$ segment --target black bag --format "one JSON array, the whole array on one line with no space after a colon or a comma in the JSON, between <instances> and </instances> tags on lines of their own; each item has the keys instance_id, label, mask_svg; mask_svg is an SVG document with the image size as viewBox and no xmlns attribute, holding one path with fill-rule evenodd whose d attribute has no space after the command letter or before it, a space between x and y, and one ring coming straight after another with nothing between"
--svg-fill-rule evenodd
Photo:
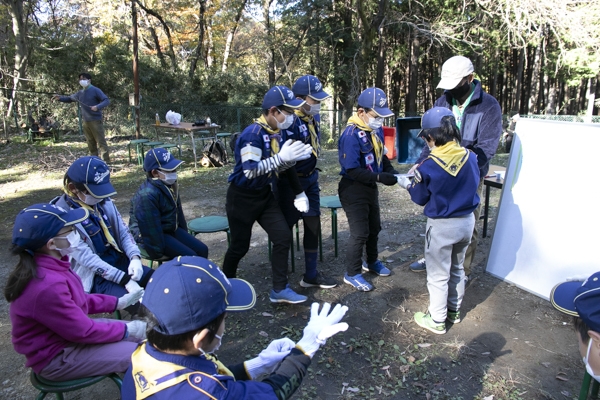
<instances>
[{"instance_id":1,"label":"black bag","mask_svg":"<svg viewBox=\"0 0 600 400\"><path fill-rule=\"evenodd\" d=\"M228 163L228 156L224 144L220 140L212 141L204 147L203 156L200 162L203 167L220 167Z\"/></svg>"},{"instance_id":2,"label":"black bag","mask_svg":"<svg viewBox=\"0 0 600 400\"><path fill-rule=\"evenodd\" d=\"M235 132L237 133L233 133L230 138L229 144L232 154L235 154L235 148L237 140L241 134L241 132Z\"/></svg>"}]
</instances>

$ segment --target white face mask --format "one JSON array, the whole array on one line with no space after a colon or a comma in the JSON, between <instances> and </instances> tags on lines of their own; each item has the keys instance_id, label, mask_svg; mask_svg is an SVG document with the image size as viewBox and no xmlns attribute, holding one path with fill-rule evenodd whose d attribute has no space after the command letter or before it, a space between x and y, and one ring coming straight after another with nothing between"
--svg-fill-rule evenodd
<instances>
[{"instance_id":1,"label":"white face mask","mask_svg":"<svg viewBox=\"0 0 600 400\"><path fill-rule=\"evenodd\" d=\"M368 125L372 130L376 130L382 127L384 119L381 117L371 118L371 117L367 115L369 119Z\"/></svg>"},{"instance_id":2,"label":"white face mask","mask_svg":"<svg viewBox=\"0 0 600 400\"><path fill-rule=\"evenodd\" d=\"M585 363L586 369L586 370L591 377L597 381L600 381L600 374L594 374L594 372L588 361L590 353L592 346L593 341L590 337L587 350L586 357L583 358L583 362Z\"/></svg>"},{"instance_id":3,"label":"white face mask","mask_svg":"<svg viewBox=\"0 0 600 400\"><path fill-rule=\"evenodd\" d=\"M292 124L294 120L294 114L286 115L282 113L285 117L285 118L284 122L280 122L276 120L278 129L283 130L289 128Z\"/></svg>"},{"instance_id":4,"label":"white face mask","mask_svg":"<svg viewBox=\"0 0 600 400\"><path fill-rule=\"evenodd\" d=\"M208 353L205 351L200 347L198 349L201 353L203 355L209 354L213 354L214 352L218 351L222 343L222 338L224 335L224 333L220 336L216 334L213 336L219 340L217 345L209 352Z\"/></svg>"},{"instance_id":5,"label":"white face mask","mask_svg":"<svg viewBox=\"0 0 600 400\"><path fill-rule=\"evenodd\" d=\"M310 108L307 112L305 109L305 113L312 116L316 115L320 113L321 105L319 102L318 104L314 104L310 105Z\"/></svg>"},{"instance_id":6,"label":"white face mask","mask_svg":"<svg viewBox=\"0 0 600 400\"><path fill-rule=\"evenodd\" d=\"M80 80L79 83L83 88L86 88L89 84L89 80L88 80L82 79L84 80Z\"/></svg>"},{"instance_id":7,"label":"white face mask","mask_svg":"<svg viewBox=\"0 0 600 400\"><path fill-rule=\"evenodd\" d=\"M81 241L79 233L75 229L66 236L58 236L53 239L65 239L69 242L69 246L65 248L57 248L55 244L51 250L58 250L62 257L63 256L68 255L74 252Z\"/></svg>"},{"instance_id":8,"label":"white face mask","mask_svg":"<svg viewBox=\"0 0 600 400\"><path fill-rule=\"evenodd\" d=\"M176 182L178 177L176 172L171 172L171 173L159 171L160 175L164 176L164 178L159 178L167 185L172 185Z\"/></svg>"},{"instance_id":9,"label":"white face mask","mask_svg":"<svg viewBox=\"0 0 600 400\"><path fill-rule=\"evenodd\" d=\"M90 206L93 206L97 204L103 200L102 198L97 198L91 195L85 193L84 198L82 201L86 204Z\"/></svg>"}]
</instances>

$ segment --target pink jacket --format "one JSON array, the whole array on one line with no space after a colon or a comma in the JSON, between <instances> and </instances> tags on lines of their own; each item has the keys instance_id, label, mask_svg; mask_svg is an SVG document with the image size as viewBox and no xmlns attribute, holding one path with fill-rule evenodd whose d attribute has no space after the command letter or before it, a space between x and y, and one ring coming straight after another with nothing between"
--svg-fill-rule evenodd
<instances>
[{"instance_id":1,"label":"pink jacket","mask_svg":"<svg viewBox=\"0 0 600 400\"><path fill-rule=\"evenodd\" d=\"M100 344L120 341L125 337L126 325L121 321L102 321L89 318L87 314L110 313L116 309L117 297L99 294L85 294L79 277L72 271L67 256L60 260L41 254L36 254L37 276L30 281L21 295L10 304L10 316L12 324L12 340L15 351L27 357L26 365L38 373L62 350L72 343Z\"/></svg>"}]
</instances>

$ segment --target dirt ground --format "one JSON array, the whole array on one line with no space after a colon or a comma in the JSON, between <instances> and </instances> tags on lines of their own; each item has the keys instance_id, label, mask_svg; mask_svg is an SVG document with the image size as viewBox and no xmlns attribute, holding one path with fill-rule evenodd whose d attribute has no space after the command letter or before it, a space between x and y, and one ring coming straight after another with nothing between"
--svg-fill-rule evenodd
<instances>
[{"instance_id":1,"label":"dirt ground","mask_svg":"<svg viewBox=\"0 0 600 400\"><path fill-rule=\"evenodd\" d=\"M238 275L254 284L258 295L257 306L248 312L229 315L220 358L226 363L235 363L254 356L272 340L284 336L299 340L313 301L343 303L349 307L346 319L351 328L331 339L315 356L306 378L294 399L315 399L385 398L394 399L577 399L584 370L569 319L553 309L549 302L485 273L485 262L491 244L495 213L500 191L492 189L490 230L478 247L472 282L466 292L462 310L464 321L449 328L445 335L434 335L413 323L413 312L427 310L426 274L410 272L407 265L422 255L425 218L403 188L379 186L383 228L379 238L380 257L393 272L390 277L366 276L375 287L374 292L362 293L343 283L345 244L349 235L347 220L343 210L338 212L339 256L335 258L329 210L322 210L323 258L320 269L338 280L341 285L333 289L303 289L298 284L303 272L303 251L296 251L296 270L289 275L293 289L309 296L309 302L298 305L273 305L268 298L271 277L267 251L267 238L260 226L255 226L250 251L241 262ZM74 159L85 154L86 148L81 138L67 136L58 143L24 144L20 137L0 145L0 281L4 283L15 262L8 253L14 217L20 209L33 203L47 201L60 193L61 177ZM193 156L185 142L183 158L187 162L179 178L185 213L188 219L208 215L225 215L224 203L230 166L216 169L193 168ZM0 399L28 399L37 395L30 383L24 357L12 349L7 302L0 300ZM144 178L140 167L127 162L127 138L112 137L110 141L114 170L112 180L118 191L115 200L124 218L128 220L129 200ZM320 163L322 195L336 195L339 169L336 150L325 150ZM116 399L120 396L112 383L104 382L81 391L66 394L66 399ZM198 237L208 244L211 259L220 265L227 247L226 235L222 232ZM506 164L506 154L493 159L494 164ZM405 173L409 166L399 164L398 169Z\"/></svg>"}]
</instances>

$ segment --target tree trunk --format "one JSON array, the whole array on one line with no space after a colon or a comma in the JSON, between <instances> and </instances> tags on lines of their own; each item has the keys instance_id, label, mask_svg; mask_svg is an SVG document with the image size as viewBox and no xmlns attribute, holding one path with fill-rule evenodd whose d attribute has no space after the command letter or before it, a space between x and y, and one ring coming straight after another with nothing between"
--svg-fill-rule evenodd
<instances>
[{"instance_id":1,"label":"tree trunk","mask_svg":"<svg viewBox=\"0 0 600 400\"><path fill-rule=\"evenodd\" d=\"M516 84L514 88L513 98L514 102L511 110L516 112L520 112L520 103L522 87L523 73L525 57L525 49L519 49L519 56L517 69L516 74Z\"/></svg>"},{"instance_id":2,"label":"tree trunk","mask_svg":"<svg viewBox=\"0 0 600 400\"><path fill-rule=\"evenodd\" d=\"M198 35L198 42L195 50L193 55L190 60L190 66L188 74L191 82L195 74L196 68L201 56L203 55L204 43L205 22L206 4L206 0L199 0L199 8Z\"/></svg>"},{"instance_id":3,"label":"tree trunk","mask_svg":"<svg viewBox=\"0 0 600 400\"><path fill-rule=\"evenodd\" d=\"M595 98L596 87L596 83L594 78L588 78L587 95L587 108L585 117L584 122L588 123L592 123L592 118L594 106Z\"/></svg>"},{"instance_id":4,"label":"tree trunk","mask_svg":"<svg viewBox=\"0 0 600 400\"><path fill-rule=\"evenodd\" d=\"M228 30L225 46L223 57L222 68L221 67L222 72L225 72L227 68L229 53L230 55L231 46L241 18L247 2L247 0L242 0L242 1L236 12L233 23L233 25L229 31Z\"/></svg>"},{"instance_id":5,"label":"tree trunk","mask_svg":"<svg viewBox=\"0 0 600 400\"><path fill-rule=\"evenodd\" d=\"M409 72L408 74L409 78L408 91L406 97L406 101L405 110L406 116L413 116L417 114L417 102L418 68L418 62L420 54L420 42L416 30L412 30L411 37L410 51L409 68Z\"/></svg>"},{"instance_id":6,"label":"tree trunk","mask_svg":"<svg viewBox=\"0 0 600 400\"><path fill-rule=\"evenodd\" d=\"M16 101L16 92L20 86L21 80L26 78L26 70L29 58L29 43L27 37L28 26L27 25L27 12L24 11L24 4L23 0L3 0L2 2L7 5L12 21L13 32L15 39L14 49L15 51L13 69L13 82L11 96L8 108L5 116L9 118L13 110L17 108Z\"/></svg>"},{"instance_id":7,"label":"tree trunk","mask_svg":"<svg viewBox=\"0 0 600 400\"><path fill-rule=\"evenodd\" d=\"M539 79L541 68L542 59L541 55L541 51L543 44L543 38L542 43L538 44L535 49L535 53L533 63L532 73L531 80L531 87L528 104L528 113L533 114L537 113L538 99L540 83L540 79Z\"/></svg>"},{"instance_id":8,"label":"tree trunk","mask_svg":"<svg viewBox=\"0 0 600 400\"><path fill-rule=\"evenodd\" d=\"M159 39L156 31L149 20L147 12L144 15L144 20L150 33L153 40L153 45L162 68L167 69L167 64L163 53L161 48Z\"/></svg>"},{"instance_id":9,"label":"tree trunk","mask_svg":"<svg viewBox=\"0 0 600 400\"><path fill-rule=\"evenodd\" d=\"M161 25L162 26L168 41L168 57L170 58L173 71L177 71L178 67L175 55L173 43L169 26L167 24L160 14L153 10L148 8L140 1L136 1L136 4L148 14L151 15L158 20ZM159 44L156 48L160 49ZM159 39L156 37L155 42ZM147 24L151 27L150 23Z\"/></svg>"}]
</instances>

